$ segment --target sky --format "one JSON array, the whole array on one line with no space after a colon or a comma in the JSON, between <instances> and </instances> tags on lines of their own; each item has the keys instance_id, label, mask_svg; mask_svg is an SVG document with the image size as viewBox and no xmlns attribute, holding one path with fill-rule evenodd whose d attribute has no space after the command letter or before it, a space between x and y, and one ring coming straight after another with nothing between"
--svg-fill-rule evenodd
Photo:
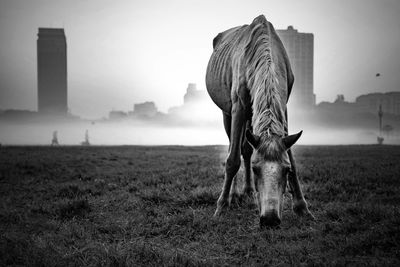
<instances>
[{"instance_id":1,"label":"sky","mask_svg":"<svg viewBox=\"0 0 400 267\"><path fill-rule=\"evenodd\" d=\"M249 0L245 1L177 0L116 1L106 0L0 0L0 109L22 109L37 110L37 81L36 44L38 27L64 28L67 40L68 68L68 105L72 113L85 118L105 117L110 110L132 110L135 102L154 101L161 112L166 112L170 107L181 105L188 83L196 83L199 89L205 89L205 72L212 49L212 40L220 32L232 27L250 23L257 16L263 13L276 29L286 29L289 24L300 32L314 33L314 90L317 102L334 100L337 94L344 94L347 101L353 101L358 95L374 92L400 91L400 0L351 0L343 1L299 0L264 1Z\"/></svg>"}]
</instances>

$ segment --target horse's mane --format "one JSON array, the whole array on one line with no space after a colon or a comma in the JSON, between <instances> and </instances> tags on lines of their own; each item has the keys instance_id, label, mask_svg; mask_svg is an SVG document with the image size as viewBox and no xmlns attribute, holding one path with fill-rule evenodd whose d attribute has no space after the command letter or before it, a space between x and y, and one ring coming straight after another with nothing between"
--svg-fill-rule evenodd
<instances>
[{"instance_id":1,"label":"horse's mane","mask_svg":"<svg viewBox=\"0 0 400 267\"><path fill-rule=\"evenodd\" d=\"M258 20L257 25L251 25L252 29L247 43L245 49L244 59L246 66L246 78L252 101L252 112L253 110L252 122L253 130L256 135L260 136L260 145L257 149L268 159L281 160L284 147L281 139L285 134L284 126L286 123L284 108L282 106L281 95L277 88L279 81L275 69L275 65L272 56L271 41L271 31L269 23L263 15L254 20Z\"/></svg>"}]
</instances>

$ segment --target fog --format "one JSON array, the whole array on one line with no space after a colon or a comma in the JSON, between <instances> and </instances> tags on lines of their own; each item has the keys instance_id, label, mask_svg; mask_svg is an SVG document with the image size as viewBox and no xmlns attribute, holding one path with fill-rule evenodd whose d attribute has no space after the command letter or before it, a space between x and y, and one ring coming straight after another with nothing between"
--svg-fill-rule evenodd
<instances>
[{"instance_id":1,"label":"fog","mask_svg":"<svg viewBox=\"0 0 400 267\"><path fill-rule=\"evenodd\" d=\"M173 124L169 125L160 125L156 123L133 121L129 120L116 122L104 121L93 122L87 121L56 123L0 123L0 143L4 145L51 145L53 131L58 131L58 141L60 145L80 145L85 139L85 131L88 130L90 145L229 145L228 139L223 128L222 118L214 118L221 123L213 123L198 125ZM378 131L373 129L357 128L337 129L293 122L289 128L290 133L295 133L303 129L303 135L297 143L303 145L334 145L357 144L375 144L377 141ZM385 144L400 144L399 133L395 132L390 136L385 136Z\"/></svg>"},{"instance_id":2,"label":"fog","mask_svg":"<svg viewBox=\"0 0 400 267\"><path fill-rule=\"evenodd\" d=\"M226 144L226 138L223 129L209 127L205 128L197 127L185 127L179 126L165 127L147 124L140 124L120 122L108 122L91 124L89 121L88 123L81 123L27 124L23 125L19 124L2 124L0 130L0 141L3 145L7 144L14 145L47 145L51 144L53 131L57 131L58 140L61 145L78 145L85 140L85 131L88 130L90 144L95 145L196 145L219 144Z\"/></svg>"},{"instance_id":3,"label":"fog","mask_svg":"<svg viewBox=\"0 0 400 267\"><path fill-rule=\"evenodd\" d=\"M142 113L138 111L122 112L117 116L95 120L81 119L73 116L67 117L63 116L57 117L53 115L48 116L35 112L0 114L0 144L5 145L50 145L53 137L53 132L57 130L57 138L60 145L80 145L85 139L85 132L88 131L90 145L228 145L229 142L223 127L222 114L221 110L214 104L205 91L196 91L199 95L195 98L189 98L190 94L185 95L186 102L179 106L171 107L167 113L163 113L156 110L146 110ZM379 133L378 114L354 112L337 108L331 110L317 107L306 110L300 108L289 102L288 109L288 116L289 134L293 134L303 130L303 134L297 143L303 145L336 145L359 144L376 144L378 135L383 135L385 144L400 144L400 136L398 120L398 116L386 114L383 117L383 125L388 124L393 125L393 130L389 133Z\"/></svg>"}]
</instances>

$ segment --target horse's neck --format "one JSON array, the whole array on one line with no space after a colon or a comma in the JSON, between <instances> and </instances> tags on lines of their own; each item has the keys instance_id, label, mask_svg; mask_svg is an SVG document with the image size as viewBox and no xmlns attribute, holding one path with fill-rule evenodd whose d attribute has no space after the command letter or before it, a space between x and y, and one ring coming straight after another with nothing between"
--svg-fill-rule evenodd
<instances>
[{"instance_id":1,"label":"horse's neck","mask_svg":"<svg viewBox=\"0 0 400 267\"><path fill-rule=\"evenodd\" d=\"M276 110L272 110L268 105L263 111L258 110L258 112L253 112L253 118L252 118L254 133L259 136L263 135L268 136L284 136L285 132L285 125L284 116L277 116ZM280 109L278 112L283 113Z\"/></svg>"}]
</instances>

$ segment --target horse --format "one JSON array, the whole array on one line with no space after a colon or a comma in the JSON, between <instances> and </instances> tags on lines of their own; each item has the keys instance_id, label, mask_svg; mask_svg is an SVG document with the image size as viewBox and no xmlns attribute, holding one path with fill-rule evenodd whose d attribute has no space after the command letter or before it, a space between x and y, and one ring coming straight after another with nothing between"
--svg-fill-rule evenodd
<instances>
[{"instance_id":1,"label":"horse","mask_svg":"<svg viewBox=\"0 0 400 267\"><path fill-rule=\"evenodd\" d=\"M299 183L295 162L291 148L301 136L302 132L288 136L287 111L287 104L294 81L294 77L286 51L272 24L268 22L263 14L254 19L250 25L245 25L232 28L218 34L213 40L213 51L208 64L206 74L206 85L208 93L215 104L222 110L224 127L229 139L229 148L225 166L225 175L221 193L217 202L217 206L214 216L218 216L228 207L234 198L238 196L236 188L236 176L241 164L241 154L244 161L245 177L242 195L255 200L258 207L261 227L275 227L280 224L283 206L283 195L289 181L289 188L293 198L292 208L297 215L314 218L310 212Z\"/></svg>"}]
</instances>

